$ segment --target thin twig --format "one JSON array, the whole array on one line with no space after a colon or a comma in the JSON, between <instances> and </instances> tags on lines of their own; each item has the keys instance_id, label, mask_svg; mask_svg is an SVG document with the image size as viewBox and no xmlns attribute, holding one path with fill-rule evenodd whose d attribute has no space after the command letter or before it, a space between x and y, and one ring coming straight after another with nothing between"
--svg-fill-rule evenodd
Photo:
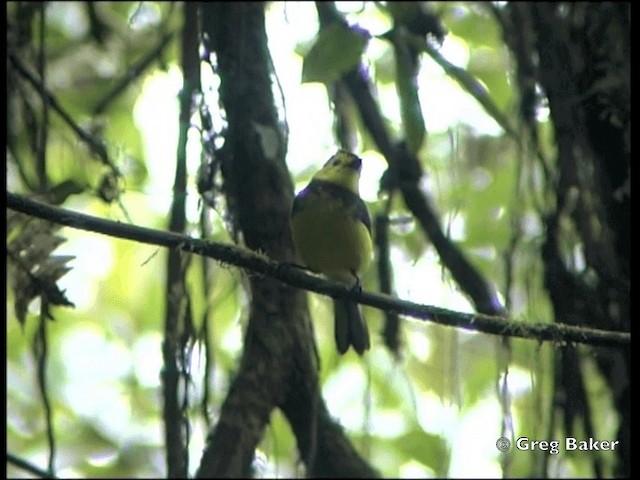
<instances>
[{"instance_id":1,"label":"thin twig","mask_svg":"<svg viewBox=\"0 0 640 480\"><path fill-rule=\"evenodd\" d=\"M63 108L53 94L49 92L39 79L29 71L15 55L9 53L8 57L17 72L31 84L40 94L48 104L65 122L72 130L105 165L109 166L114 173L119 176L121 175L117 167L111 160L108 155L106 147L103 141L93 135L78 125L68 112Z\"/></svg>"},{"instance_id":2,"label":"thin twig","mask_svg":"<svg viewBox=\"0 0 640 480\"><path fill-rule=\"evenodd\" d=\"M7 207L13 210L74 228L95 232L111 236L180 250L206 256L244 269L251 272L272 277L286 284L336 298L347 299L383 310L466 330L543 341L552 341L558 344L577 343L611 347L629 346L631 333L582 327L560 323L532 323L521 320L515 321L505 317L460 312L398 299L391 296L356 290L347 285L307 273L300 268L272 260L245 248L190 237L185 235L115 222L45 204L7 191Z\"/></svg>"},{"instance_id":3,"label":"thin twig","mask_svg":"<svg viewBox=\"0 0 640 480\"><path fill-rule=\"evenodd\" d=\"M49 307L46 298L42 298L39 327L33 342L34 353L37 363L37 373L38 385L42 398L45 412L47 439L49 449L48 468L50 472L54 471L56 451L55 436L53 430L53 423L51 403L48 391L46 371L48 356L48 341L46 327L49 320L47 313Z\"/></svg>"},{"instance_id":4,"label":"thin twig","mask_svg":"<svg viewBox=\"0 0 640 480\"><path fill-rule=\"evenodd\" d=\"M163 413L166 447L167 472L169 478L182 478L188 475L188 463L189 423L187 413L189 375L185 351L192 332L192 323L189 294L186 285L186 272L188 259L184 258L180 251L171 249L167 258L166 301L164 325L163 358L163 371L162 376L164 404ZM176 155L176 168L173 188L174 198L170 209L169 227L172 232L183 233L186 227L187 141L194 95L199 89L197 37L197 6L187 2L184 6L185 12L185 21L181 38L183 82L183 87L180 94L179 137ZM156 55L148 57L147 63L154 59ZM184 385L181 393L180 385L182 381ZM171 38L165 37L166 43Z\"/></svg>"},{"instance_id":5,"label":"thin twig","mask_svg":"<svg viewBox=\"0 0 640 480\"><path fill-rule=\"evenodd\" d=\"M213 380L213 376L215 373L215 360L211 343L211 335L210 316L212 308L209 299L209 292L213 291L213 275L209 265L209 259L205 257L200 258L202 280L203 296L207 299L201 317L201 331L197 334L201 342L205 357L205 362L203 376L203 391L200 408L202 416L206 424L208 430L211 426L211 421L208 411L211 399L211 391L210 384ZM202 238L209 238L211 235L211 227L207 209L204 205L200 214L199 226Z\"/></svg>"},{"instance_id":6,"label":"thin twig","mask_svg":"<svg viewBox=\"0 0 640 480\"><path fill-rule=\"evenodd\" d=\"M125 91L130 84L140 76L163 51L173 38L174 34L170 32L164 35L157 46L141 59L139 63L133 66L103 98L94 108L94 115L101 115L108 107L121 93Z\"/></svg>"},{"instance_id":7,"label":"thin twig","mask_svg":"<svg viewBox=\"0 0 640 480\"><path fill-rule=\"evenodd\" d=\"M406 33L406 41L417 49L426 53L444 70L446 74L458 82L464 90L472 96L508 135L519 143L520 137L505 114L496 105L486 89L477 79L466 70L451 63L435 48L426 40L415 35Z\"/></svg>"}]
</instances>

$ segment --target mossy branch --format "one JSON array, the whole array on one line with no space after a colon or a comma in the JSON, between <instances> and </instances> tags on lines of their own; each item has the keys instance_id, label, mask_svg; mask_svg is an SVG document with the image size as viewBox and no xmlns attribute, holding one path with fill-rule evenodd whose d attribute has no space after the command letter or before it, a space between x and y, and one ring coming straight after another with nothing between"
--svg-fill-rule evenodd
<instances>
[{"instance_id":1,"label":"mossy branch","mask_svg":"<svg viewBox=\"0 0 640 480\"><path fill-rule=\"evenodd\" d=\"M269 276L289 285L333 297L349 299L375 308L470 331L542 341L552 341L560 345L572 343L606 347L629 346L631 334L627 332L603 330L557 323L541 323L473 313L465 313L403 300L390 296L363 291L359 292L346 285L311 274L294 265L277 262L263 255L241 247L194 238L185 235L116 222L45 204L7 191L7 205L10 209L74 228L154 245L166 247L206 256L243 269L251 274Z\"/></svg>"}]
</instances>

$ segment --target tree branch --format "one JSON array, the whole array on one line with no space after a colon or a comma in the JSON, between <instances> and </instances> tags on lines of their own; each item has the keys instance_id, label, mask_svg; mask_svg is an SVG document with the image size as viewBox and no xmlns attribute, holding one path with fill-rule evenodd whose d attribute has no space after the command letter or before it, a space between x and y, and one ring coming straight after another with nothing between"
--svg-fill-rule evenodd
<instances>
[{"instance_id":1,"label":"tree branch","mask_svg":"<svg viewBox=\"0 0 640 480\"><path fill-rule=\"evenodd\" d=\"M13 210L74 228L159 246L179 249L186 252L202 255L245 269L252 275L258 274L274 278L286 284L332 297L347 299L376 308L440 324L484 333L543 341L552 341L560 344L573 343L612 347L627 346L630 342L630 333L621 331L610 331L557 323L551 324L514 321L507 318L473 313L463 313L437 307L420 304L370 292L359 292L346 285L307 273L291 264L277 262L245 248L193 238L185 235L124 224L48 205L7 191L7 206Z\"/></svg>"}]
</instances>

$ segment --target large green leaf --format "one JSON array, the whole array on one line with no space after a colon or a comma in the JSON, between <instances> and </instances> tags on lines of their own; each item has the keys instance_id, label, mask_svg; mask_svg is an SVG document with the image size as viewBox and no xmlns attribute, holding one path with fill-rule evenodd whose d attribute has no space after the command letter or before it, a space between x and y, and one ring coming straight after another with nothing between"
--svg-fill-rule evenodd
<instances>
[{"instance_id":1,"label":"large green leaf","mask_svg":"<svg viewBox=\"0 0 640 480\"><path fill-rule=\"evenodd\" d=\"M332 24L321 31L316 41L303 60L302 82L322 82L327 83L337 80L342 75L357 66L368 42L368 35L341 24Z\"/></svg>"},{"instance_id":2,"label":"large green leaf","mask_svg":"<svg viewBox=\"0 0 640 480\"><path fill-rule=\"evenodd\" d=\"M501 37L499 26L490 12L490 6L481 2L475 3L460 2L456 4L449 4L443 13L442 18L446 26L450 33L465 40L473 47L480 46L487 46L493 48L501 44Z\"/></svg>"}]
</instances>

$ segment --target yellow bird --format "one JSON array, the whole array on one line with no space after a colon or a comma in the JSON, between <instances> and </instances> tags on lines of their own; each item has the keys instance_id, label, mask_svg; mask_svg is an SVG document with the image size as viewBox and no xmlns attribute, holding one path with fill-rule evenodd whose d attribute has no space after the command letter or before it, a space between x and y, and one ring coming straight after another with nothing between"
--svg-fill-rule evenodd
<instances>
[{"instance_id":1,"label":"yellow bird","mask_svg":"<svg viewBox=\"0 0 640 480\"><path fill-rule=\"evenodd\" d=\"M292 232L294 244L300 258L310 269L338 281L359 284L359 274L366 268L372 257L371 221L366 205L359 195L359 180L363 161L354 154L338 150L312 178L310 182L294 199L292 211ZM370 347L368 328L356 303L334 298L335 322L335 338L338 351L343 355L351 345L360 356Z\"/></svg>"}]
</instances>

